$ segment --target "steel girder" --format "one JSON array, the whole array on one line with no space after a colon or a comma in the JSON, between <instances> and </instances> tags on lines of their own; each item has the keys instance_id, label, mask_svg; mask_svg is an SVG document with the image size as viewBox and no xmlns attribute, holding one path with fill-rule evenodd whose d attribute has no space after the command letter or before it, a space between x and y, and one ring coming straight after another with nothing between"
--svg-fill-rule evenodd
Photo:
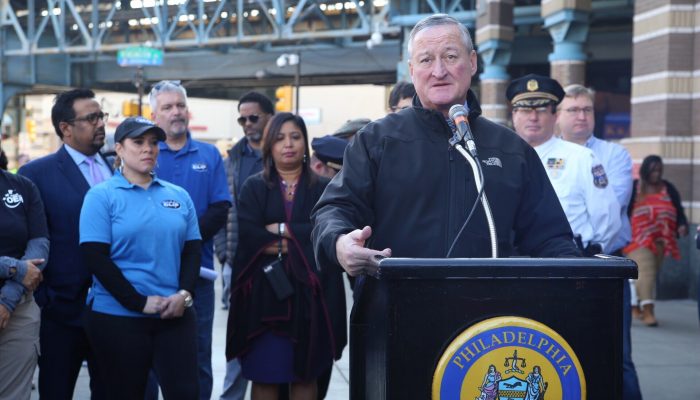
<instances>
[{"instance_id":1,"label":"steel girder","mask_svg":"<svg viewBox=\"0 0 700 400\"><path fill-rule=\"evenodd\" d=\"M364 40L374 32L392 36L400 34L402 25L410 24L416 17L439 12L448 13L468 22L474 21L474 0L374 1L349 0L344 2L312 0L287 1L283 0L134 0L110 1L86 0L38 0L16 1L4 0L0 12L0 27L5 30L8 38L3 44L5 56L35 55L64 53L77 54L113 52L126 47L144 44L168 50L229 45L240 46L297 44L305 41Z\"/></svg>"}]
</instances>

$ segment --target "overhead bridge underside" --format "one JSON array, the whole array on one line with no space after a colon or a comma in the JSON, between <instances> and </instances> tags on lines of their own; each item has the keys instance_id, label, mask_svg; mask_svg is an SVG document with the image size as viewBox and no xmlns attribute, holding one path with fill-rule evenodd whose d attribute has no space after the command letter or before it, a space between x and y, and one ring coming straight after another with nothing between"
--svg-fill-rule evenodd
<instances>
[{"instance_id":1,"label":"overhead bridge underside","mask_svg":"<svg viewBox=\"0 0 700 400\"><path fill-rule=\"evenodd\" d=\"M272 87L293 82L296 67L279 67L276 62L281 54L295 53L301 56L300 83L304 85L367 83L385 84L395 82L397 75L397 65L405 65L403 50L408 31L419 19L434 13L447 13L474 29L478 8L476 0L347 1L221 0L124 0L120 1L74 0L6 0L0 2L2 93L3 101L16 92L54 91L57 87L80 86L133 92L135 68L117 66L116 54L119 50L135 46L147 46L164 50L164 65L144 68L145 80L178 79L184 80L191 95L218 98L233 98L242 90L257 87ZM541 29L539 1L515 1L514 22L529 56L542 54L544 61L552 46L549 34ZM630 1L594 1L592 19L601 21L632 17Z\"/></svg>"}]
</instances>

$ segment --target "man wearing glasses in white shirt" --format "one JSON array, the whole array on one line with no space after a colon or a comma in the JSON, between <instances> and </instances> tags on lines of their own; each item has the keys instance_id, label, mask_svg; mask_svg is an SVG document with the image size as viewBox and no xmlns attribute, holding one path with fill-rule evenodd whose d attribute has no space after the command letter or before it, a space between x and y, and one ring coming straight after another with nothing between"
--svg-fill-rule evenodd
<instances>
[{"instance_id":1,"label":"man wearing glasses in white shirt","mask_svg":"<svg viewBox=\"0 0 700 400\"><path fill-rule=\"evenodd\" d=\"M610 254L622 257L622 250L631 240L631 227L627 212L632 192L632 160L627 150L620 145L596 138L593 134L595 124L594 107L594 91L579 84L574 84L564 88L565 96L558 108L557 124L564 140L579 144L592 150L604 167L611 185L620 205L621 226L610 247ZM624 400L641 399L641 394L634 364L631 357L630 330L631 321L630 298L630 286L625 284L623 303L623 396Z\"/></svg>"}]
</instances>

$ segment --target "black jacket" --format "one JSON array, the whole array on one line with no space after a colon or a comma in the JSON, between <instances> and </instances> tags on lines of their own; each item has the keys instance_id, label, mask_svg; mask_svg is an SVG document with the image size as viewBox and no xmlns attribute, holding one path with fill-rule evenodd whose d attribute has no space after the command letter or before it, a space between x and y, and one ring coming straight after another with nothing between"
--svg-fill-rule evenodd
<instances>
[{"instance_id":1,"label":"black jacket","mask_svg":"<svg viewBox=\"0 0 700 400\"><path fill-rule=\"evenodd\" d=\"M467 216L477 195L470 166L448 143L452 133L441 113L422 108L416 96L413 107L371 123L361 130L346 150L343 168L327 187L312 215L314 224L313 239L317 260L322 265L338 265L335 250L335 243L339 235L367 225L374 230L368 247L379 250L389 247L394 257L445 257L449 247ZM512 131L479 116L481 111L474 94L470 91L467 98L470 111L469 119L485 176L485 192L491 205L499 239L499 256L504 257L517 254L547 257L578 255L567 220L540 160L535 151ZM480 205L453 252L453 257L490 257L490 243L485 215Z\"/></svg>"},{"instance_id":2,"label":"black jacket","mask_svg":"<svg viewBox=\"0 0 700 400\"><path fill-rule=\"evenodd\" d=\"M253 338L268 330L291 337L295 344L295 371L299 377L315 378L322 369L330 366L333 358L339 359L347 342L345 293L341 274L338 268L325 269L323 265L316 266L310 237L311 233L310 212L328 182L325 178L319 178L309 185L303 176L299 182L290 219L285 214L283 195L277 184L271 189L262 177L262 172L247 178L241 190L239 201L238 220L240 227L240 242L235 257L235 278L232 284L231 309L228 321L226 354L229 360L247 352ZM265 230L265 224L286 222L289 233L294 237L289 239L288 252L284 259L285 270L294 288L294 295L282 301L277 300L262 271L263 267L275 261L277 256L263 254L264 247L278 242L279 236ZM271 178L277 183L277 175L273 169Z\"/></svg>"},{"instance_id":3,"label":"black jacket","mask_svg":"<svg viewBox=\"0 0 700 400\"><path fill-rule=\"evenodd\" d=\"M56 152L31 162L20 168L18 174L23 175L32 180L39 190L44 205L51 244L47 263L43 273L44 280L34 294L37 303L42 309L42 318L48 318L63 325L78 327L83 325L83 318L88 290L92 283L92 276L84 262L79 245L79 233L78 229L80 213L84 197L90 187L88 183L64 146L61 146Z\"/></svg>"}]
</instances>

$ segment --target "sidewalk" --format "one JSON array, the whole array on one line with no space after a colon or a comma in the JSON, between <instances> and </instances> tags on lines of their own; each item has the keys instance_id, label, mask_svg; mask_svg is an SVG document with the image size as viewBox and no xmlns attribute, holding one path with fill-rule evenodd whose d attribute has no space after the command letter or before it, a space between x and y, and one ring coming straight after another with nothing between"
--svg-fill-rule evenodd
<instances>
[{"instance_id":1,"label":"sidewalk","mask_svg":"<svg viewBox=\"0 0 700 400\"><path fill-rule=\"evenodd\" d=\"M633 321L632 332L633 359L636 366L643 395L648 400L697 399L700 392L700 328L698 322L697 302L690 300L657 301L656 314L661 326L654 328L645 327L638 321ZM220 309L217 292L217 309L215 314L214 329L213 358L214 386L212 399L217 399L221 391L225 370L224 354L227 312ZM327 400L347 400L349 396L349 358L347 347L342 358L335 364ZM83 368L77 384L75 399L89 400L87 369ZM34 391L31 399L38 399L38 393ZM351 296L348 296L348 304L351 305Z\"/></svg>"},{"instance_id":2,"label":"sidewalk","mask_svg":"<svg viewBox=\"0 0 700 400\"><path fill-rule=\"evenodd\" d=\"M698 321L698 313L697 302L690 300L674 300L670 301L658 301L655 305L655 314L660 325L654 328L646 327L639 321L633 321L632 330L632 354L644 398L649 400L694 399L700 398L700 329Z\"/></svg>"}]
</instances>

